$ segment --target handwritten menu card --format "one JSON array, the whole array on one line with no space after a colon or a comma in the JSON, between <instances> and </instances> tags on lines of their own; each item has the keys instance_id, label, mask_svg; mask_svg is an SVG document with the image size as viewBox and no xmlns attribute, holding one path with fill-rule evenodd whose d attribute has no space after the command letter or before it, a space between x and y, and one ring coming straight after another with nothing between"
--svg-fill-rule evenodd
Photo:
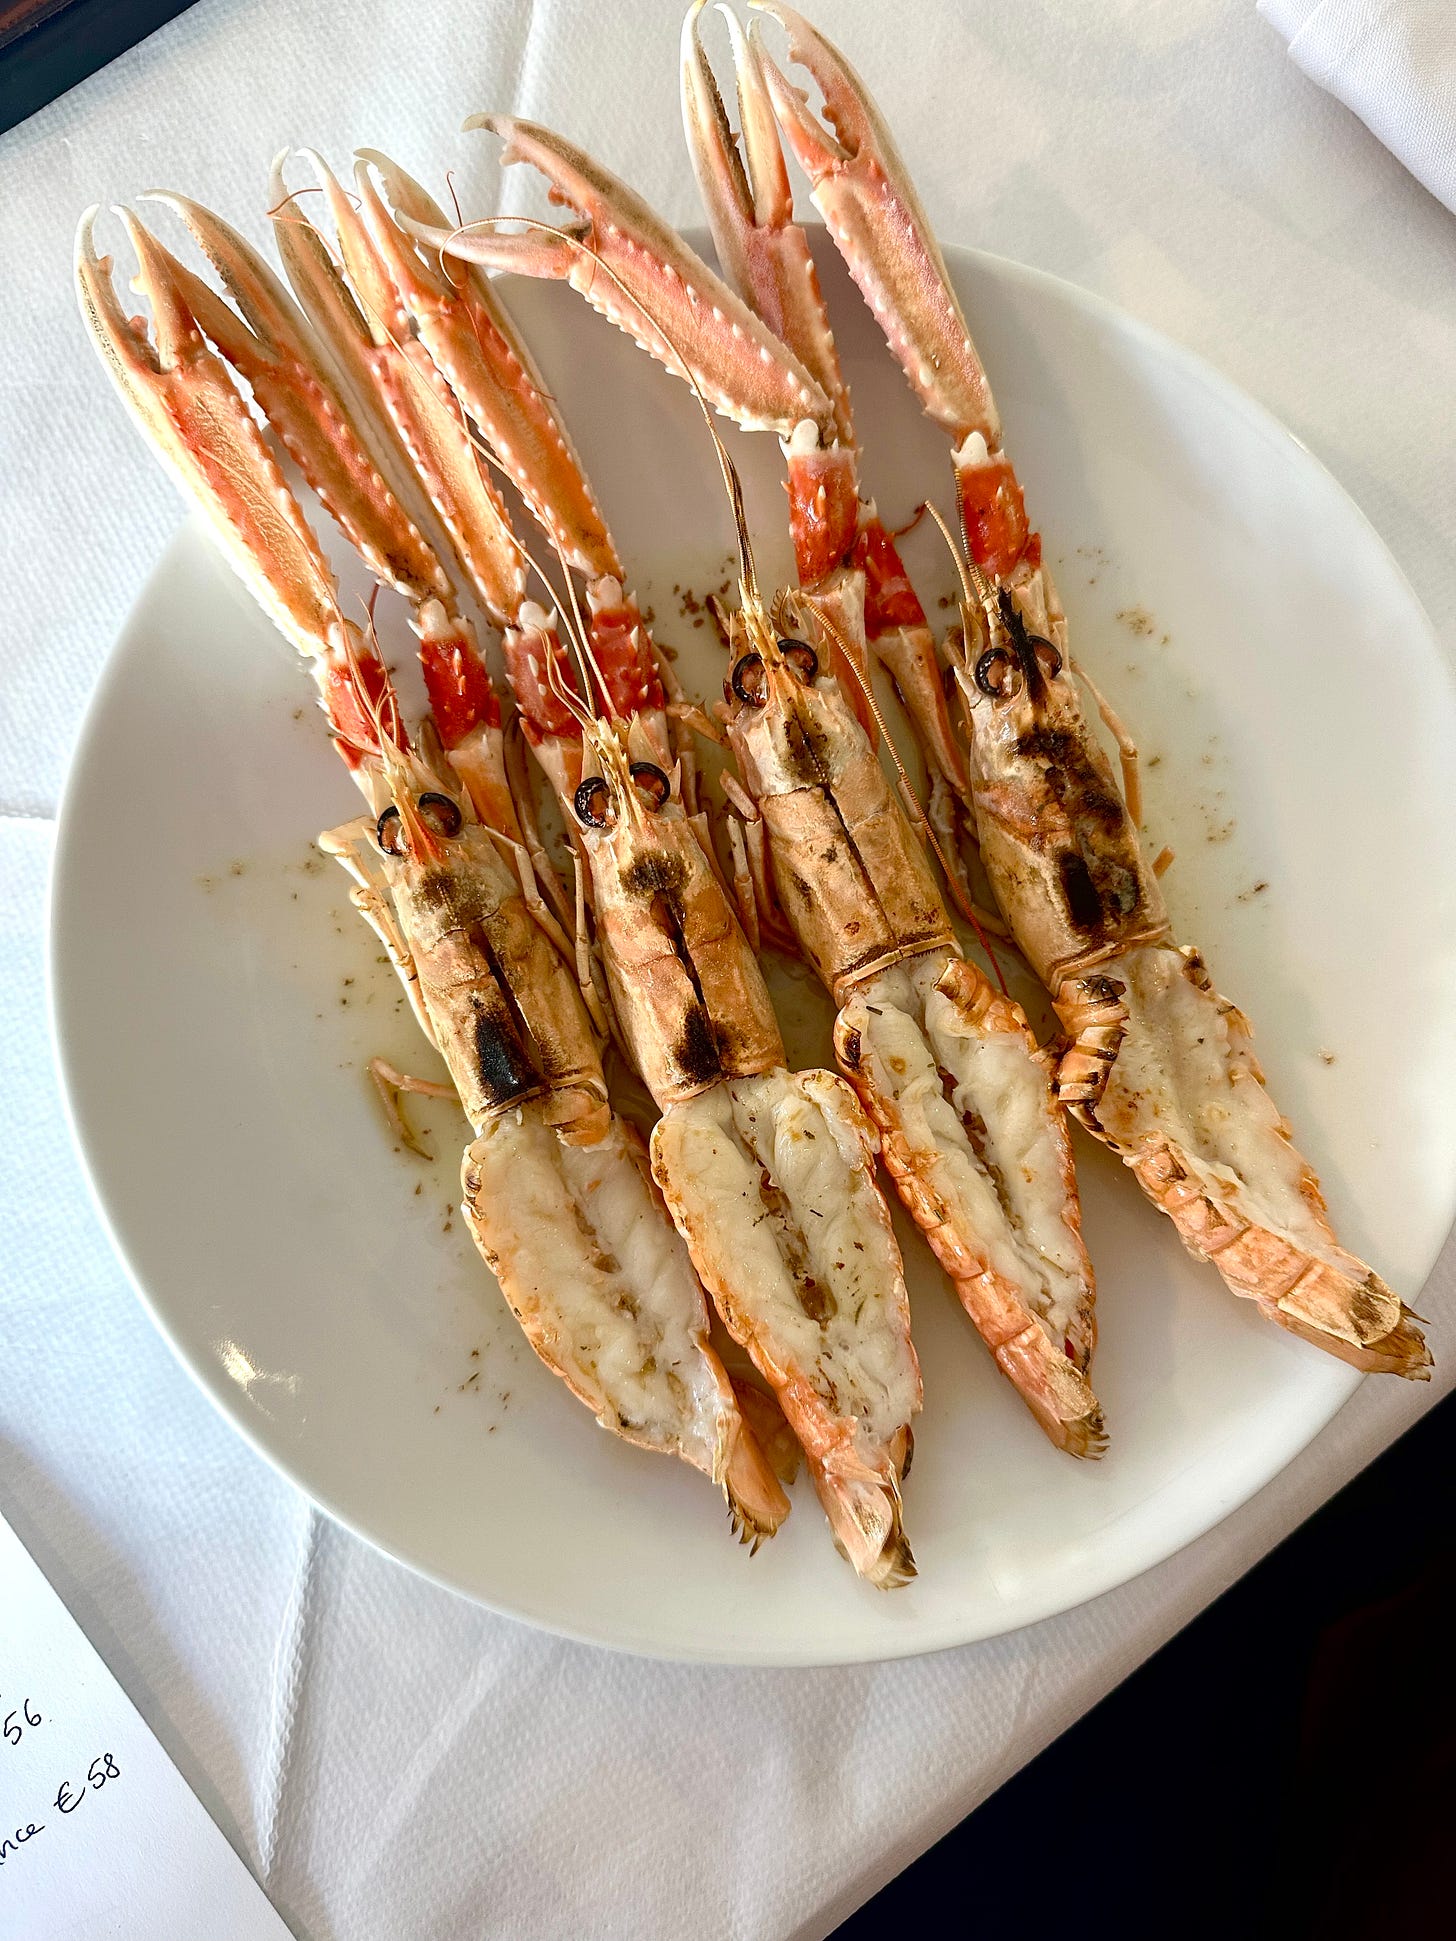
<instances>
[{"instance_id":1,"label":"handwritten menu card","mask_svg":"<svg viewBox=\"0 0 1456 1941\"><path fill-rule=\"evenodd\" d=\"M8 1524L0 1517L0 1941L290 1941L289 1931L161 1747Z\"/></svg>"}]
</instances>

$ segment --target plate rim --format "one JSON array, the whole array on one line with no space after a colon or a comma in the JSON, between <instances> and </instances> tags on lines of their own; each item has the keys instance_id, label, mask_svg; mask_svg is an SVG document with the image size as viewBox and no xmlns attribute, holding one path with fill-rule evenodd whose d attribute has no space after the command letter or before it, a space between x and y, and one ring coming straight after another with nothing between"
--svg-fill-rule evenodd
<instances>
[{"instance_id":1,"label":"plate rim","mask_svg":"<svg viewBox=\"0 0 1456 1941\"><path fill-rule=\"evenodd\" d=\"M63 1018L69 1004L64 932L69 859L86 838L79 810L88 750L103 731L109 696L147 602L192 546L204 547L226 572L200 514L188 507L136 593L106 653L83 711L62 786L48 877L44 933L47 1024L64 1117L92 1208L142 1307L175 1358L232 1429L310 1504L372 1549L421 1578L502 1618L581 1644L655 1661L751 1669L809 1669L892 1662L978 1644L1043 1623L1120 1589L1190 1547L1251 1501L1307 1450L1368 1378L1332 1362L1346 1378L1301 1411L1299 1437L1283 1439L1278 1459L1252 1463L1230 1493L1211 1497L1207 1512L1182 1523L1170 1541L1145 1541L1129 1561L1121 1550L1106 1568L1085 1570L1080 1591L1056 1589L997 1607L1006 1620L958 1627L948 1621L924 1634L876 1646L823 1644L794 1653L774 1643L755 1650L751 1636L732 1652L641 1637L631 1621L605 1630L572 1623L476 1588L371 1532L305 1478L287 1445L269 1446L212 1365L194 1356L168 1323L122 1237L85 1139L85 1086L74 1082ZM1340 499L1375 545L1443 674L1448 707L1456 721L1456 668L1405 570L1372 520L1323 460L1267 407L1204 357L1113 301L1054 272L969 245L941 242L944 253L1019 288L1041 291L1181 371L1267 441L1290 448ZM1455 1179L1448 1190L1447 1229L1422 1274L1423 1289L1456 1221ZM705 230L692 226L681 231L701 251L707 239ZM823 235L823 224L811 223L811 243Z\"/></svg>"}]
</instances>

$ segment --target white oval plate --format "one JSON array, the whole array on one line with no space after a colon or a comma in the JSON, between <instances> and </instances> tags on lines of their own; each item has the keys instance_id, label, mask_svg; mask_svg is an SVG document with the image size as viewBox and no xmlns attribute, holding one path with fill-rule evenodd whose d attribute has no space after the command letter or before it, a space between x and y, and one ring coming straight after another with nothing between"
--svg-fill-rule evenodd
<instances>
[{"instance_id":1,"label":"white oval plate","mask_svg":"<svg viewBox=\"0 0 1456 1941\"><path fill-rule=\"evenodd\" d=\"M588 1641L659 1656L786 1666L880 1659L985 1639L1115 1587L1191 1541L1275 1475L1342 1406L1358 1377L1267 1324L1192 1261L1108 1155L1077 1137L1088 1236L1100 1281L1097 1380L1113 1438L1104 1462L1083 1466L1052 1450L999 1377L916 1236L905 1243L926 1400L905 1505L921 1577L893 1595L865 1589L837 1557L806 1485L782 1534L752 1559L732 1542L717 1497L695 1472L617 1443L533 1360L453 1212L464 1123L444 1106L425 1115L439 1159L427 1167L392 1149L362 1067L375 1050L427 1068L389 973L310 838L358 807L294 658L192 525L159 563L110 659L87 718L64 804L54 880L52 999L65 1088L97 1197L142 1299L186 1365L253 1444L332 1515L407 1565L506 1614ZM979 253L948 251L1066 602L1076 651L1135 728L1144 750L1149 839L1178 851L1166 887L1180 936L1205 947L1220 988L1252 1011L1271 1085L1323 1179L1342 1236L1414 1297L1452 1220L1456 1125L1450 872L1429 859L1456 817L1452 683L1428 621L1378 537L1334 481L1287 432L1203 364L1110 307L1050 277ZM509 293L573 426L639 587L699 693L722 681L717 645L672 590L706 591L725 577L730 528L703 427L688 394L560 287L512 286ZM919 413L837 261L820 259L876 492L889 521L950 483L944 443ZM777 449L769 438L735 438L768 579L787 565ZM923 593L949 592L949 562L926 521L909 546ZM804 1050L825 1058L827 1010L811 1003Z\"/></svg>"}]
</instances>

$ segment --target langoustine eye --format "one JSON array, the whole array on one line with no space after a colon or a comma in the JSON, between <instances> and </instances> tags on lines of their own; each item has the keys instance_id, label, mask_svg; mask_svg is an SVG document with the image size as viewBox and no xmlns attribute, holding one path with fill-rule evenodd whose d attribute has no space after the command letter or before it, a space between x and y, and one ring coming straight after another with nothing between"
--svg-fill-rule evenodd
<instances>
[{"instance_id":1,"label":"langoustine eye","mask_svg":"<svg viewBox=\"0 0 1456 1941\"><path fill-rule=\"evenodd\" d=\"M585 825L597 828L605 828L612 818L610 792L602 775L583 779L574 793L573 806L578 819Z\"/></svg>"},{"instance_id":2,"label":"langoustine eye","mask_svg":"<svg viewBox=\"0 0 1456 1941\"><path fill-rule=\"evenodd\" d=\"M392 856L400 856L406 853L400 812L396 806L390 805L380 814L376 826L376 837L380 851Z\"/></svg>"},{"instance_id":3,"label":"langoustine eye","mask_svg":"<svg viewBox=\"0 0 1456 1941\"><path fill-rule=\"evenodd\" d=\"M1048 680L1055 678L1062 670L1062 658L1060 653L1052 642L1040 636L1031 636L1028 641L1034 652L1043 677Z\"/></svg>"},{"instance_id":4,"label":"langoustine eye","mask_svg":"<svg viewBox=\"0 0 1456 1941\"><path fill-rule=\"evenodd\" d=\"M741 703L757 708L764 706L766 699L765 671L762 656L755 651L742 656L733 666L730 677L730 685L733 693Z\"/></svg>"},{"instance_id":5,"label":"langoustine eye","mask_svg":"<svg viewBox=\"0 0 1456 1941\"><path fill-rule=\"evenodd\" d=\"M777 645L780 655L794 671L801 683L806 686L811 685L818 674L818 655L808 642L791 638L778 639Z\"/></svg>"},{"instance_id":6,"label":"langoustine eye","mask_svg":"<svg viewBox=\"0 0 1456 1941\"><path fill-rule=\"evenodd\" d=\"M1011 699L1018 691L1024 676L1014 657L1004 646L992 645L979 656L974 665L974 678L977 688L990 699Z\"/></svg>"},{"instance_id":7,"label":"langoustine eye","mask_svg":"<svg viewBox=\"0 0 1456 1941\"><path fill-rule=\"evenodd\" d=\"M670 782L664 771L654 763L639 761L631 764L630 775L634 784L647 799L651 808L657 810L663 807L670 795Z\"/></svg>"},{"instance_id":8,"label":"langoustine eye","mask_svg":"<svg viewBox=\"0 0 1456 1941\"><path fill-rule=\"evenodd\" d=\"M423 823L438 835L448 838L458 835L463 825L462 811L454 800L445 794L429 790L418 798L418 812Z\"/></svg>"}]
</instances>

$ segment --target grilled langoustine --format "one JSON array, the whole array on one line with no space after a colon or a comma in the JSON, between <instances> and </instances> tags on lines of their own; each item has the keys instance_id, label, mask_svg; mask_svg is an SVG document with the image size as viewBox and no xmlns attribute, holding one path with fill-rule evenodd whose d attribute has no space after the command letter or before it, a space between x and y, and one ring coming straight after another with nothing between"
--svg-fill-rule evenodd
<instances>
[{"instance_id":1,"label":"grilled langoustine","mask_svg":"<svg viewBox=\"0 0 1456 1941\"><path fill-rule=\"evenodd\" d=\"M1142 854L1135 746L1099 695L1092 696L1121 745L1121 789L1085 712L1068 646L1066 620L1004 442L992 391L936 242L891 135L862 82L830 42L782 0L751 0L788 31L789 52L822 94L823 120L751 33L739 69L750 102L765 89L782 139L804 171L830 234L928 415L949 435L965 556L961 629L945 642L964 760L947 760L939 715L905 689L928 762L969 813L987 876L1017 943L1050 994L1069 1039L1057 1066L1057 1092L1068 1110L1122 1159L1192 1252L1278 1324L1361 1370L1425 1379L1431 1360L1416 1319L1376 1272L1338 1244L1316 1179L1264 1084L1244 1014L1214 989L1199 951L1178 945L1156 875ZM816 329L820 319L800 278L798 316ZM764 151L766 115L750 118Z\"/></svg>"},{"instance_id":2,"label":"grilled langoustine","mask_svg":"<svg viewBox=\"0 0 1456 1941\"><path fill-rule=\"evenodd\" d=\"M319 839L350 868L355 904L386 945L425 1036L439 1049L474 1133L462 1166L465 1219L534 1350L604 1424L628 1441L687 1460L724 1489L738 1533L752 1543L775 1530L789 1508L711 1345L703 1290L652 1180L640 1136L611 1110L593 1022L539 891L531 889L500 751L500 707L447 569L404 509L380 452L367 444L288 295L252 248L210 212L175 198L236 299L240 316L128 216L155 341L122 313L86 216L78 238L77 275L84 319L126 402L255 595L309 662L337 751L367 801L367 814ZM342 615L334 576L264 436L232 380L229 363L246 375L258 406L367 562L410 600L430 691L467 689L479 713L463 761L475 784L467 790L432 732L412 746L377 645Z\"/></svg>"}]
</instances>

